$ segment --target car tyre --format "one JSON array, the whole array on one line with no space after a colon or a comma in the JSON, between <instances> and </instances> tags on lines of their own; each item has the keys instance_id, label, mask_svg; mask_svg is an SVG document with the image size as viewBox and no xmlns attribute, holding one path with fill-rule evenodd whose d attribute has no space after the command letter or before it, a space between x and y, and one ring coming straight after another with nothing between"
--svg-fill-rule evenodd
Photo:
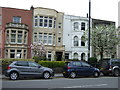
<instances>
[{"instance_id":1,"label":"car tyre","mask_svg":"<svg viewBox=\"0 0 120 90\"><path fill-rule=\"evenodd\" d=\"M113 73L114 76L118 77L120 75L120 71L117 69L115 69Z\"/></svg>"},{"instance_id":2,"label":"car tyre","mask_svg":"<svg viewBox=\"0 0 120 90\"><path fill-rule=\"evenodd\" d=\"M44 72L43 75L44 80L45 79L49 79L51 75L50 74L49 72Z\"/></svg>"},{"instance_id":3,"label":"car tyre","mask_svg":"<svg viewBox=\"0 0 120 90\"><path fill-rule=\"evenodd\" d=\"M63 77L68 78L68 75L63 75Z\"/></svg>"},{"instance_id":4,"label":"car tyre","mask_svg":"<svg viewBox=\"0 0 120 90\"><path fill-rule=\"evenodd\" d=\"M11 72L9 76L10 79L12 80L16 80L20 77L19 76L17 72Z\"/></svg>"},{"instance_id":5,"label":"car tyre","mask_svg":"<svg viewBox=\"0 0 120 90\"><path fill-rule=\"evenodd\" d=\"M70 74L70 78L75 78L76 77L76 73L75 72L71 72Z\"/></svg>"},{"instance_id":6,"label":"car tyre","mask_svg":"<svg viewBox=\"0 0 120 90\"><path fill-rule=\"evenodd\" d=\"M99 72L94 72L93 75L93 77L99 77L100 73L99 75Z\"/></svg>"}]
</instances>

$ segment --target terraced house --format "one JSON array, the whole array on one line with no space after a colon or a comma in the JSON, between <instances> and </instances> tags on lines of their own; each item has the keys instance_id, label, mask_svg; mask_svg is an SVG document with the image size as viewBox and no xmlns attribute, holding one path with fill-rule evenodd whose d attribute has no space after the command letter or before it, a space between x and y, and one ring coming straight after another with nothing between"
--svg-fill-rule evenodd
<instances>
[{"instance_id":1,"label":"terraced house","mask_svg":"<svg viewBox=\"0 0 120 90\"><path fill-rule=\"evenodd\" d=\"M12 8L0 7L0 58L31 58L31 51L29 47L31 43L32 27L32 11L28 10L18 9Z\"/></svg>"},{"instance_id":2,"label":"terraced house","mask_svg":"<svg viewBox=\"0 0 120 90\"><path fill-rule=\"evenodd\" d=\"M84 33L88 28L88 19L89 18L85 17L70 15L64 15L64 31L63 36L65 48L65 58L66 60L71 59L86 60L87 62L88 58L88 41L85 41L85 38Z\"/></svg>"},{"instance_id":3,"label":"terraced house","mask_svg":"<svg viewBox=\"0 0 120 90\"><path fill-rule=\"evenodd\" d=\"M46 49L46 56L49 61L55 60L60 61L64 60L62 58L64 55L63 37L63 19L64 13L56 11L57 10L47 8L37 7L36 8L32 7L33 13L33 43L38 42L39 42L43 43ZM33 54L32 54L33 56L35 55Z\"/></svg>"}]
</instances>

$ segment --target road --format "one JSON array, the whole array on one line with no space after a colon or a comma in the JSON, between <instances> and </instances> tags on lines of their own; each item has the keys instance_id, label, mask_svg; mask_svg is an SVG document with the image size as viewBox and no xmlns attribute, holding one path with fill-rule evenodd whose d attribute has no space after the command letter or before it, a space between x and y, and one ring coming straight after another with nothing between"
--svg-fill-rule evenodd
<instances>
[{"instance_id":1,"label":"road","mask_svg":"<svg viewBox=\"0 0 120 90\"><path fill-rule=\"evenodd\" d=\"M59 78L47 79L48 80L42 79L29 79L19 80L13 81L8 79L4 79L2 80L2 84L3 88L46 88L50 89L59 88L118 88L118 77L101 77L97 78L87 77L82 77L73 79L65 78L61 77L63 78Z\"/></svg>"}]
</instances>

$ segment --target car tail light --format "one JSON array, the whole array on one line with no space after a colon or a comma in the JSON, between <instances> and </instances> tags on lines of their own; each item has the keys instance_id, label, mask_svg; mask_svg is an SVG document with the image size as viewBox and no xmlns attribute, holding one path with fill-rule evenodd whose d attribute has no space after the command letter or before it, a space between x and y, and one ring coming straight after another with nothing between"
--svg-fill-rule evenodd
<instances>
[{"instance_id":1,"label":"car tail light","mask_svg":"<svg viewBox=\"0 0 120 90\"><path fill-rule=\"evenodd\" d=\"M7 68L8 70L12 68L8 66Z\"/></svg>"},{"instance_id":2,"label":"car tail light","mask_svg":"<svg viewBox=\"0 0 120 90\"><path fill-rule=\"evenodd\" d=\"M67 69L72 69L69 67L67 67Z\"/></svg>"}]
</instances>

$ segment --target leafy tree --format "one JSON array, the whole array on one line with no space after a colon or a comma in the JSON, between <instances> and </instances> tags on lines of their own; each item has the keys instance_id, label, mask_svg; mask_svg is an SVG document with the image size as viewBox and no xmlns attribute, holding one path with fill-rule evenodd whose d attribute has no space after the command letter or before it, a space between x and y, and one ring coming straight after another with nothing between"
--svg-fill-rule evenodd
<instances>
[{"instance_id":1,"label":"leafy tree","mask_svg":"<svg viewBox=\"0 0 120 90\"><path fill-rule=\"evenodd\" d=\"M90 37L91 41L91 45L94 49L94 52L96 56L99 55L100 55L100 60L102 60L104 56L104 54L110 55L112 55L110 56L115 55L116 50L116 46L118 45L120 40L117 36L117 30L114 25L97 25L99 26L94 26L96 27L92 28L91 33L91 39ZM85 35L88 35L87 31L88 32L87 30L85 33Z\"/></svg>"}]
</instances>

